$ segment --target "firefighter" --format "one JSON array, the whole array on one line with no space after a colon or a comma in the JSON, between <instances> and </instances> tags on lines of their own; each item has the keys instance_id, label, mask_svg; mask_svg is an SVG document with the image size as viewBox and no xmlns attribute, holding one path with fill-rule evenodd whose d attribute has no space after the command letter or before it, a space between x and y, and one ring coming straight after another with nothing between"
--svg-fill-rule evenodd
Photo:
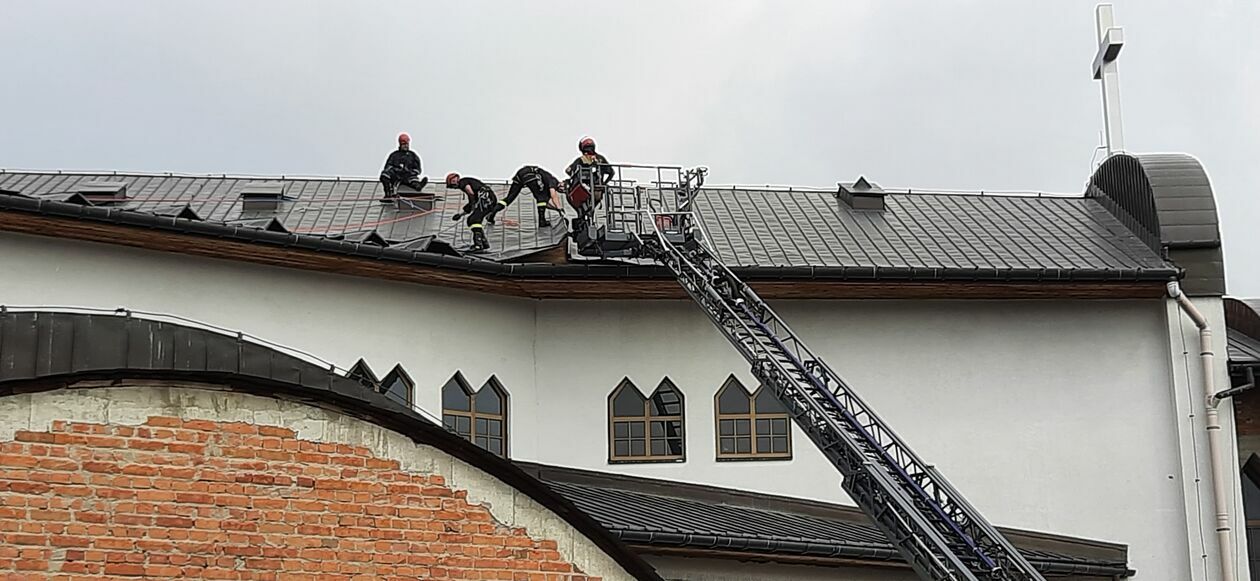
<instances>
[{"instance_id":1,"label":"firefighter","mask_svg":"<svg viewBox=\"0 0 1260 581\"><path fill-rule=\"evenodd\" d=\"M519 195L522 189L526 187L530 190L536 203L538 222L538 227L550 227L550 222L546 214L550 201L557 193L560 188L560 182L556 177L546 170L540 167L532 165L527 165L520 168L516 173L513 178L506 198L498 201L494 210L487 219L490 223L494 223L495 215L512 204Z\"/></svg>"},{"instance_id":2,"label":"firefighter","mask_svg":"<svg viewBox=\"0 0 1260 581\"><path fill-rule=\"evenodd\" d=\"M398 134L398 149L389 155L380 176L380 180L384 188L386 199L394 198L397 194L397 185L406 184L418 192L426 186L428 181L427 177L421 176L422 167L420 158L410 147L411 138L406 132Z\"/></svg>"},{"instance_id":3,"label":"firefighter","mask_svg":"<svg viewBox=\"0 0 1260 581\"><path fill-rule=\"evenodd\" d=\"M578 146L580 154L565 170L568 176L584 183L589 183L594 186L604 185L614 176L614 171L609 162L602 154L597 153L595 141L589 137L584 137L579 142Z\"/></svg>"},{"instance_id":4,"label":"firefighter","mask_svg":"<svg viewBox=\"0 0 1260 581\"><path fill-rule=\"evenodd\" d=\"M574 233L583 232L591 223L595 208L601 203L604 192L602 187L616 174L606 158L597 152L594 140L589 137L583 137L578 144L580 155L565 169L569 178L566 183L566 197L579 215L572 220L571 229Z\"/></svg>"},{"instance_id":5,"label":"firefighter","mask_svg":"<svg viewBox=\"0 0 1260 581\"><path fill-rule=\"evenodd\" d=\"M473 242L469 252L483 252L489 249L488 241L484 232L484 222L498 206L496 197L492 189L475 177L462 177L457 173L452 172L446 176L445 183L447 188L460 190L465 196L466 201L460 213L456 214L452 220L457 222L467 216L466 223L471 230Z\"/></svg>"}]
</instances>

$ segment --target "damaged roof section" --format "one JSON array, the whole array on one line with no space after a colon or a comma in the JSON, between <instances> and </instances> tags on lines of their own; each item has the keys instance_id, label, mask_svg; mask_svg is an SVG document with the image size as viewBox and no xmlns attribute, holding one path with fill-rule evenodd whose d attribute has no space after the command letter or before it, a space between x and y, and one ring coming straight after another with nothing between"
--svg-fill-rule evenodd
<instances>
[{"instance_id":1,"label":"damaged roof section","mask_svg":"<svg viewBox=\"0 0 1260 581\"><path fill-rule=\"evenodd\" d=\"M450 217L459 211L465 201L460 194L430 185L420 197L382 203L383 192L378 181L357 178L307 178L153 175L134 174L37 172L17 173L0 171L0 191L44 199L89 205L102 204L81 193L106 183L113 191L126 191L126 197L111 198L110 207L169 216L171 207L187 208L188 212L178 217L196 216L200 220L298 234L365 242L379 246L402 244L425 238L435 239L454 249L471 245L470 234L463 222L451 222ZM539 228L533 203L514 204L499 215L498 224L486 230L493 252L483 257L490 260L509 260L560 245L568 234L562 220L553 220L551 227ZM507 195L506 183L488 183L501 199Z\"/></svg>"}]
</instances>

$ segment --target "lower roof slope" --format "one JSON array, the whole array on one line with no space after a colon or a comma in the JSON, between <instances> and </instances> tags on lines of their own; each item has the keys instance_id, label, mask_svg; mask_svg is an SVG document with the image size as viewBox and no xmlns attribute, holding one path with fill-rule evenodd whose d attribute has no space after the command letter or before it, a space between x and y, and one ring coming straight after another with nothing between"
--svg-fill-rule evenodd
<instances>
[{"instance_id":1,"label":"lower roof slope","mask_svg":"<svg viewBox=\"0 0 1260 581\"><path fill-rule=\"evenodd\" d=\"M806 562L846 561L901 562L902 557L884 538L881 532L856 508L699 485L527 463L518 463L628 543L635 546L727 552L764 558ZM1038 570L1048 575L1098 576L1109 579L1130 576L1125 549L1119 545L1004 530Z\"/></svg>"}]
</instances>

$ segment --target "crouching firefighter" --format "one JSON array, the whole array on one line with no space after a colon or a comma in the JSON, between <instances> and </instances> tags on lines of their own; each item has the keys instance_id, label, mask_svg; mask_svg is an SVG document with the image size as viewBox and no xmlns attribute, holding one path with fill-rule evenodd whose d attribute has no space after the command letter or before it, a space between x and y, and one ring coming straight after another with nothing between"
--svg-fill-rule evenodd
<instances>
[{"instance_id":1,"label":"crouching firefighter","mask_svg":"<svg viewBox=\"0 0 1260 581\"><path fill-rule=\"evenodd\" d=\"M460 190L466 196L466 201L460 213L456 214L452 220L457 222L467 216L466 223L471 231L473 243L468 252L483 252L489 249L488 241L484 232L484 224L498 206L496 196L491 188L475 177L462 177L457 173L452 172L447 175L445 182L447 188Z\"/></svg>"},{"instance_id":2,"label":"crouching firefighter","mask_svg":"<svg viewBox=\"0 0 1260 581\"><path fill-rule=\"evenodd\" d=\"M553 196L557 196L560 183L556 177L546 170L537 166L527 165L520 168L516 173L513 178L506 198L498 201L493 212L487 219L492 224L496 214L511 205L521 193L522 189L527 187L534 198L537 210L537 222L539 227L550 227L550 222L547 216L547 211L550 206L549 202Z\"/></svg>"}]
</instances>

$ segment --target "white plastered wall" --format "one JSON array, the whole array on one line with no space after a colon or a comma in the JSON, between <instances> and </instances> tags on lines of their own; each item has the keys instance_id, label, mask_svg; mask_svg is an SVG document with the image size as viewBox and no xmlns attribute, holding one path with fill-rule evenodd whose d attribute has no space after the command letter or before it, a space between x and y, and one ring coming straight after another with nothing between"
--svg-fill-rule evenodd
<instances>
[{"instance_id":1,"label":"white plastered wall","mask_svg":"<svg viewBox=\"0 0 1260 581\"><path fill-rule=\"evenodd\" d=\"M793 434L794 459L789 462L718 462L714 460L713 396L728 374L755 388L746 364L692 304L684 301L534 301L29 236L0 234L0 304L128 307L175 314L250 333L319 355L345 368L364 355L380 375L400 360L416 380L418 402L431 411L440 411L439 386L458 369L477 387L495 373L511 394L511 453L516 459L688 481L846 503L837 474L798 430ZM1184 410L1176 401L1174 332L1164 301L789 301L774 304L781 314L926 460L937 465L992 522L1003 525L1128 544L1139 578L1190 577L1199 529L1186 519L1208 500L1187 483L1185 435L1178 427ZM667 375L686 396L687 462L679 464L607 464L606 396L624 375L648 393ZM1203 306L1218 326L1220 305Z\"/></svg>"}]
</instances>

